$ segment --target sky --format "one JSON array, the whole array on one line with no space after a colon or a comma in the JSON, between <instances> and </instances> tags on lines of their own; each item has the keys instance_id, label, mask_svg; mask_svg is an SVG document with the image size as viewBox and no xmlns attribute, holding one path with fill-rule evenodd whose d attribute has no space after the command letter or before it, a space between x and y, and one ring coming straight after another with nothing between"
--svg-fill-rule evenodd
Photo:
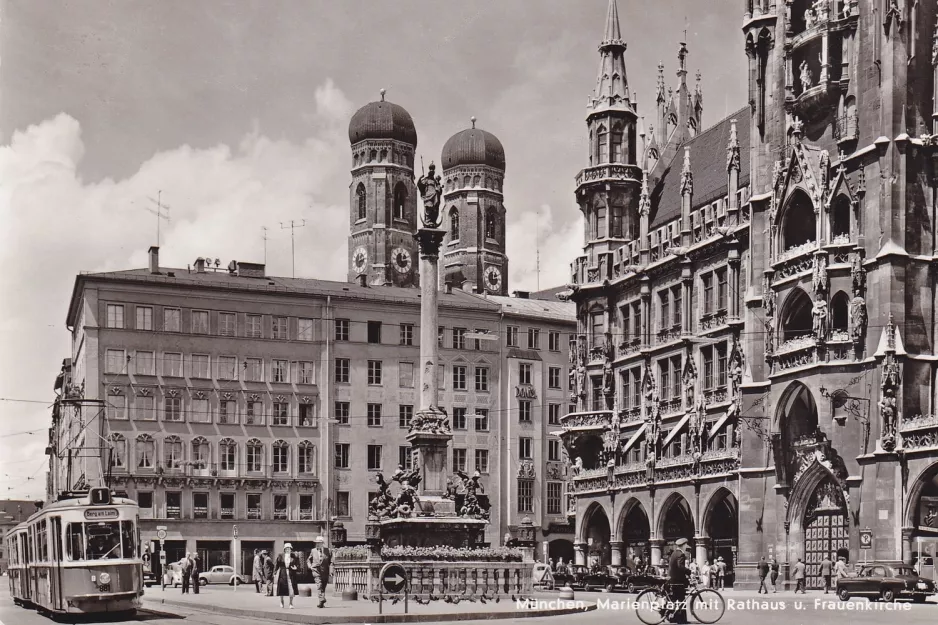
<instances>
[{"instance_id":1,"label":"sky","mask_svg":"<svg viewBox=\"0 0 938 625\"><path fill-rule=\"evenodd\" d=\"M582 224L574 199L574 175L587 164L586 101L595 85L607 0L179 0L0 0L0 498L41 497L44 491L44 451L55 377L71 347L64 321L76 273L146 267L146 251L157 239L156 199L169 206L169 221L160 224L161 266L185 267L199 256L267 263L270 275L291 275L289 220L307 224L296 230L296 275L341 280L345 279L351 156L346 129L352 113L387 89L387 98L410 111L418 131L417 154L436 162L447 137L469 126L472 115L504 144L507 164L505 192L510 291L563 285L582 243ZM687 34L690 73L701 70L705 127L744 105L747 72L737 0L618 0L630 88L651 124L658 62L664 62L666 82L675 86L678 44ZM541 249L539 273L531 249Z\"/></svg>"}]
</instances>

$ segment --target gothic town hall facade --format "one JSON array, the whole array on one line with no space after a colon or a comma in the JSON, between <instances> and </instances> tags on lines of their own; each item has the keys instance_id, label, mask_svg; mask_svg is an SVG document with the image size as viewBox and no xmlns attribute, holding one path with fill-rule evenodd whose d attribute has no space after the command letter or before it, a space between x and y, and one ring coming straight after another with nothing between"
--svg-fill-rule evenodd
<instances>
[{"instance_id":1,"label":"gothic town hall facade","mask_svg":"<svg viewBox=\"0 0 938 625\"><path fill-rule=\"evenodd\" d=\"M938 147L938 33L935 4L910 0L741 0L740 52L748 58L748 103L716 125L702 129L703 97L699 79L688 79L689 49L678 45L675 85L660 64L656 100L642 129L626 75L626 57L615 0L611 0L601 45L599 78L586 115L591 150L576 180L576 200L585 220L584 253L573 262L571 285L562 296L577 305L578 331L571 344L571 398L578 410L563 418L563 438L575 475L569 510L576 518L575 554L578 563L631 564L637 556L654 565L665 560L676 538L689 538L697 561L724 559L738 587L755 587L758 559L777 557L785 581L798 557L807 562L808 587L820 586L819 563L827 554L846 557L850 566L864 559L910 563L938 545L938 450L936 318Z\"/></svg>"}]
</instances>

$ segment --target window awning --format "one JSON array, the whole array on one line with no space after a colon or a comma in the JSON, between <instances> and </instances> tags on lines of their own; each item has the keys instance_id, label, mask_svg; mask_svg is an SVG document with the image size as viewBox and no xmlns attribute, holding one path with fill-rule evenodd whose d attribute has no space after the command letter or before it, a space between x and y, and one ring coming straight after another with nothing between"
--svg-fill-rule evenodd
<instances>
[{"instance_id":1,"label":"window awning","mask_svg":"<svg viewBox=\"0 0 938 625\"><path fill-rule=\"evenodd\" d=\"M637 441L644 433L647 427L647 424L643 424L632 436L625 445L622 450L622 454L623 453L627 452Z\"/></svg>"},{"instance_id":2,"label":"window awning","mask_svg":"<svg viewBox=\"0 0 938 625\"><path fill-rule=\"evenodd\" d=\"M684 415L676 425L670 431L662 444L662 447L667 446L673 439L681 431L688 421L690 417L691 413L689 412Z\"/></svg>"},{"instance_id":3,"label":"window awning","mask_svg":"<svg viewBox=\"0 0 938 625\"><path fill-rule=\"evenodd\" d=\"M711 439L720 431L730 417L735 412L736 408L735 401L729 408L714 425L709 432L708 438Z\"/></svg>"}]
</instances>

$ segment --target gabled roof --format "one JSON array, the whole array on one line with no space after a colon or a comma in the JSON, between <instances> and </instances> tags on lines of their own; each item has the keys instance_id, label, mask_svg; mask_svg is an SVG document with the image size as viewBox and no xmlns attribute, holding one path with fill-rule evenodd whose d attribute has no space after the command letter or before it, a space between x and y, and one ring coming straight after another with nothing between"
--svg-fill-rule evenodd
<instances>
[{"instance_id":1,"label":"gabled roof","mask_svg":"<svg viewBox=\"0 0 938 625\"><path fill-rule=\"evenodd\" d=\"M679 217L681 213L681 172L685 147L690 149L690 161L694 180L693 209L697 208L725 195L727 191L727 173L726 152L730 137L731 120L736 120L738 139L741 151L739 185L743 187L749 184L749 167L750 127L751 111L747 105L679 146L652 195L652 208L650 228L655 228Z\"/></svg>"},{"instance_id":2,"label":"gabled roof","mask_svg":"<svg viewBox=\"0 0 938 625\"><path fill-rule=\"evenodd\" d=\"M554 301L518 297L496 296L485 296L486 301L498 304L505 315L519 316L572 324L576 322L576 311L575 304L554 299Z\"/></svg>"}]
</instances>

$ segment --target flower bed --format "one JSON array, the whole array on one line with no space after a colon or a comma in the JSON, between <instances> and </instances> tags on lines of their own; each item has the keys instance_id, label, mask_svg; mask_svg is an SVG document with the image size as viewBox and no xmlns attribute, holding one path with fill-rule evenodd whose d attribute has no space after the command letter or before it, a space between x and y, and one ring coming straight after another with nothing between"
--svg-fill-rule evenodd
<instances>
[{"instance_id":1,"label":"flower bed","mask_svg":"<svg viewBox=\"0 0 938 625\"><path fill-rule=\"evenodd\" d=\"M338 561L364 561L368 559L370 552L369 546L344 546L335 548L333 555L333 560Z\"/></svg>"},{"instance_id":2,"label":"flower bed","mask_svg":"<svg viewBox=\"0 0 938 625\"><path fill-rule=\"evenodd\" d=\"M420 560L456 562L465 561L514 562L521 562L524 554L518 549L502 547L469 549L470 548L455 548L447 546L431 547L415 547L405 546L389 547L382 547L381 554L382 560Z\"/></svg>"}]
</instances>

